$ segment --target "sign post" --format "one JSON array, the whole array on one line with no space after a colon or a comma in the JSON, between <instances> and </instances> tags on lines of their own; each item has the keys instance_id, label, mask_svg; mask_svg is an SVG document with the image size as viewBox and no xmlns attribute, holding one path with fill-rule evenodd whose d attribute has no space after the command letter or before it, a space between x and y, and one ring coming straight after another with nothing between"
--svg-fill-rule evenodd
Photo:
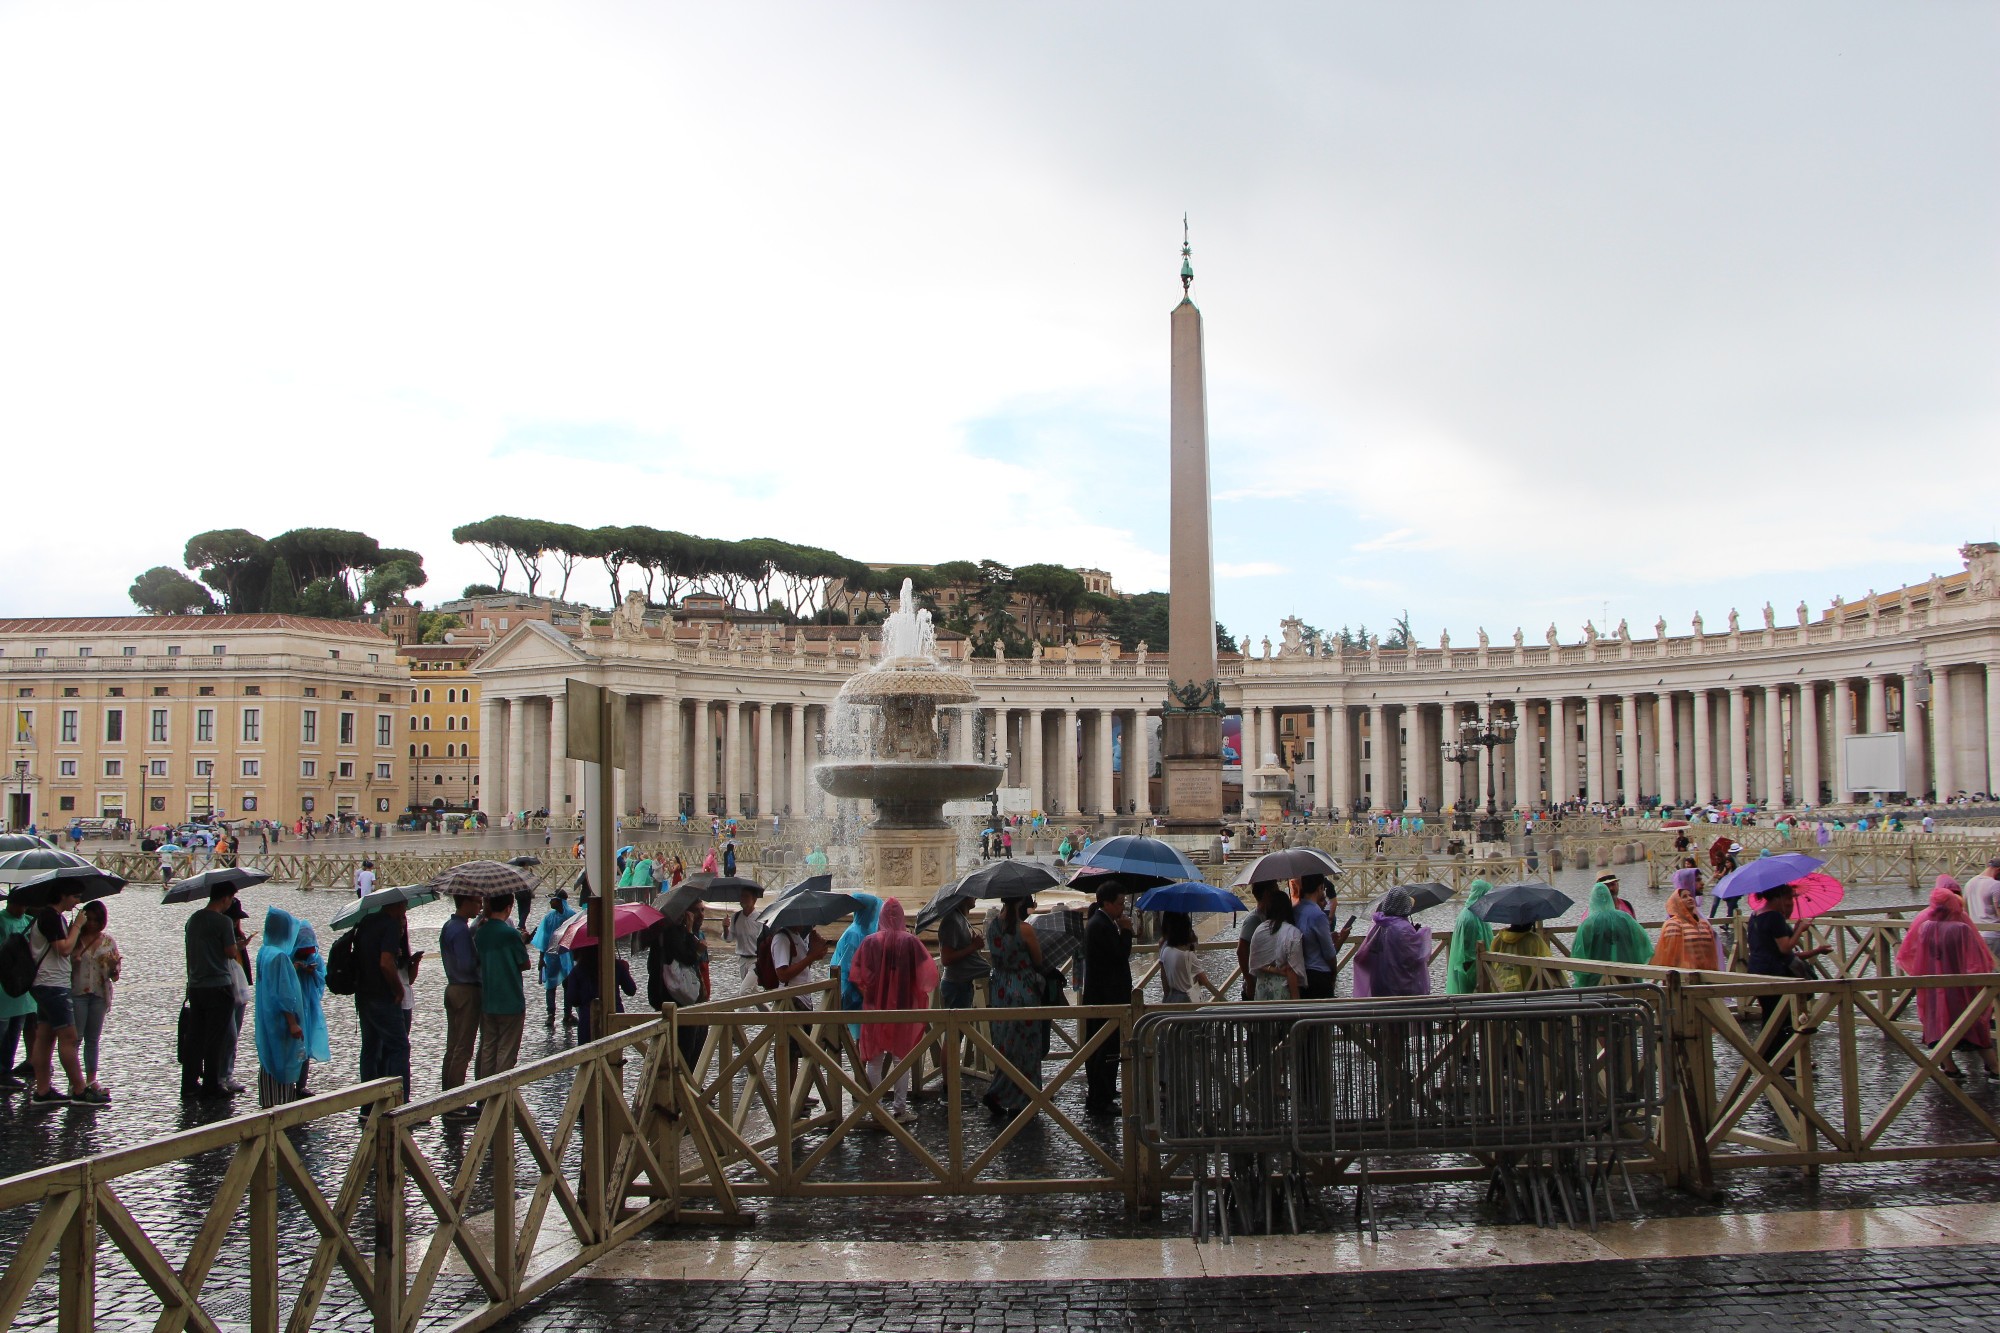
<instances>
[{"instance_id":1,"label":"sign post","mask_svg":"<svg viewBox=\"0 0 2000 1333\"><path fill-rule=\"evenodd\" d=\"M566 756L584 763L586 875L594 895L588 905L590 931L598 941L596 957L597 994L592 1013L592 1036L597 1039L613 1033L617 989L614 926L616 852L615 771L626 765L625 696L582 681L566 680L567 706ZM604 1190L612 1160L606 1133L609 1119L595 1098L585 1109L585 1215L596 1225L608 1230L622 1201L608 1198ZM598 1089L601 1096L622 1096L622 1079ZM623 1062L615 1054L609 1062L614 1070Z\"/></svg>"}]
</instances>

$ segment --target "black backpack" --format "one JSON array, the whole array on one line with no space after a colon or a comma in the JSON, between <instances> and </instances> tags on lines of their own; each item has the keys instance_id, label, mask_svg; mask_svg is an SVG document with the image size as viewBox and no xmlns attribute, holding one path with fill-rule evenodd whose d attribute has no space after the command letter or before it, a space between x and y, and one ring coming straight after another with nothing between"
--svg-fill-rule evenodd
<instances>
[{"instance_id":1,"label":"black backpack","mask_svg":"<svg viewBox=\"0 0 2000 1333\"><path fill-rule=\"evenodd\" d=\"M342 934L329 949L327 961L326 989L333 994L346 996L355 994L357 985L357 950L356 943L357 927Z\"/></svg>"},{"instance_id":2,"label":"black backpack","mask_svg":"<svg viewBox=\"0 0 2000 1333\"><path fill-rule=\"evenodd\" d=\"M0 989L11 997L19 997L29 993L42 960L35 955L25 931L8 936L4 942L0 942Z\"/></svg>"}]
</instances>

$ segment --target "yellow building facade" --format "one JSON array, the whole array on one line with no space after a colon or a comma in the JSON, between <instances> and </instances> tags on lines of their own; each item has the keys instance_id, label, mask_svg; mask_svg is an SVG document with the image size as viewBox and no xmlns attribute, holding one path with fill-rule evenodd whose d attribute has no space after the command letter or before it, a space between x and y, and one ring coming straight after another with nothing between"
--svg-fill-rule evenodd
<instances>
[{"instance_id":1,"label":"yellow building facade","mask_svg":"<svg viewBox=\"0 0 2000 1333\"><path fill-rule=\"evenodd\" d=\"M3 799L7 827L59 830L75 819L127 819L136 827L170 825L211 813L220 819L294 821L301 816L393 817L405 803L409 777L404 747L409 677L390 640L369 624L287 615L192 616L0 619L0 673L9 710Z\"/></svg>"},{"instance_id":2,"label":"yellow building facade","mask_svg":"<svg viewBox=\"0 0 2000 1333\"><path fill-rule=\"evenodd\" d=\"M469 670L482 650L477 644L408 645L398 650L398 659L409 669L408 716L404 725L409 806L439 810L468 810L475 806L479 792L478 750L479 684Z\"/></svg>"}]
</instances>

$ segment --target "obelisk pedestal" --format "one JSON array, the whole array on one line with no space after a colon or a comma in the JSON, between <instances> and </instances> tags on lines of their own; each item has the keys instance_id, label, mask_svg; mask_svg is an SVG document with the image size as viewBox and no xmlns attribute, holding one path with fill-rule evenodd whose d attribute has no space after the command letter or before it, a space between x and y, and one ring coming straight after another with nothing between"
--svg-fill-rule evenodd
<instances>
[{"instance_id":1,"label":"obelisk pedestal","mask_svg":"<svg viewBox=\"0 0 2000 1333\"><path fill-rule=\"evenodd\" d=\"M1161 756L1166 827L1184 831L1215 828L1223 814L1222 747L1222 707L1216 662L1209 475L1205 398L1205 367L1201 313L1187 294L1192 278L1190 250L1184 239L1182 277L1184 298L1171 314L1170 495L1170 587L1167 697L1163 704Z\"/></svg>"}]
</instances>

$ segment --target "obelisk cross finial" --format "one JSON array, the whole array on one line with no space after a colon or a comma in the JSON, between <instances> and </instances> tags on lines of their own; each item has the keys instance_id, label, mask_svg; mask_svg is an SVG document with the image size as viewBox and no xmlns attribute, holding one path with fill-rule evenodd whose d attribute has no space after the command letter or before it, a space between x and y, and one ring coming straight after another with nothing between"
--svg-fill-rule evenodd
<instances>
[{"instance_id":1,"label":"obelisk cross finial","mask_svg":"<svg viewBox=\"0 0 2000 1333\"><path fill-rule=\"evenodd\" d=\"M1191 248L1189 240L1188 223L1187 216L1184 212L1184 241L1181 253L1183 260L1180 277L1183 285L1184 296L1187 295L1193 276L1193 271L1191 265Z\"/></svg>"}]
</instances>

